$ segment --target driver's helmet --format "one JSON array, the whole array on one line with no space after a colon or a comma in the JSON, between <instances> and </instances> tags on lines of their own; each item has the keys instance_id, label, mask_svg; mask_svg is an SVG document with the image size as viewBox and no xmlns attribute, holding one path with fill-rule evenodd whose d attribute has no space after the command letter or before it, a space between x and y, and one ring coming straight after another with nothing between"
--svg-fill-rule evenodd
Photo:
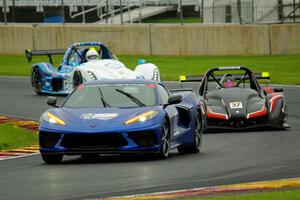
<instances>
[{"instance_id":1,"label":"driver's helmet","mask_svg":"<svg viewBox=\"0 0 300 200\"><path fill-rule=\"evenodd\" d=\"M231 88L236 86L237 84L235 78L232 76L229 76L225 77L222 83L222 84L224 88Z\"/></svg>"},{"instance_id":2,"label":"driver's helmet","mask_svg":"<svg viewBox=\"0 0 300 200\"><path fill-rule=\"evenodd\" d=\"M95 48L91 48L87 51L86 56L86 60L89 61L94 60L98 60L99 59L99 55L96 49Z\"/></svg>"}]
</instances>

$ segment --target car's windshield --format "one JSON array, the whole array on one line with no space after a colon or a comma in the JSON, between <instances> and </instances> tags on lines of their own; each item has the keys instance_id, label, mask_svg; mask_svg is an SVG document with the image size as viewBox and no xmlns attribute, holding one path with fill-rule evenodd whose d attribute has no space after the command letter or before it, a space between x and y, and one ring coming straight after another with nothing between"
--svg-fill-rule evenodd
<instances>
[{"instance_id":1,"label":"car's windshield","mask_svg":"<svg viewBox=\"0 0 300 200\"><path fill-rule=\"evenodd\" d=\"M238 88L253 88L251 87L252 85L249 76L249 74L241 70L241 72L236 72L237 70L233 71L217 71L213 73L214 79L211 75L209 78L210 81L208 82L207 87L208 85L207 90L208 92L212 90L219 89Z\"/></svg>"},{"instance_id":2,"label":"car's windshield","mask_svg":"<svg viewBox=\"0 0 300 200\"><path fill-rule=\"evenodd\" d=\"M156 104L156 96L154 84L105 84L101 85L82 85L78 87L66 101L63 106L64 107L76 108L99 107L129 107L148 106L152 106Z\"/></svg>"}]
</instances>

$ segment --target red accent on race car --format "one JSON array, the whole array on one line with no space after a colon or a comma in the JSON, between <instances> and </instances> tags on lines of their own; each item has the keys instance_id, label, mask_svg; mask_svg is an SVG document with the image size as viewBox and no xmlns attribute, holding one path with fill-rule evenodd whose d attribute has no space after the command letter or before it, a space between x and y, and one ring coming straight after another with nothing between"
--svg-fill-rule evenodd
<instances>
[{"instance_id":1,"label":"red accent on race car","mask_svg":"<svg viewBox=\"0 0 300 200\"><path fill-rule=\"evenodd\" d=\"M281 95L276 95L272 97L269 101L271 103L270 108L270 112L272 112L277 102L277 101L280 97L284 97Z\"/></svg>"},{"instance_id":2,"label":"red accent on race car","mask_svg":"<svg viewBox=\"0 0 300 200\"><path fill-rule=\"evenodd\" d=\"M207 106L207 117L210 118L220 119L224 120L228 120L228 115L226 114L214 112L209 108Z\"/></svg>"},{"instance_id":3,"label":"red accent on race car","mask_svg":"<svg viewBox=\"0 0 300 200\"><path fill-rule=\"evenodd\" d=\"M263 105L262 109L258 111L257 111L247 114L247 119L259 117L263 116L268 114L268 113L267 109L265 105Z\"/></svg>"},{"instance_id":4,"label":"red accent on race car","mask_svg":"<svg viewBox=\"0 0 300 200\"><path fill-rule=\"evenodd\" d=\"M87 86L84 84L80 84L77 88L78 90L83 89Z\"/></svg>"},{"instance_id":5,"label":"red accent on race car","mask_svg":"<svg viewBox=\"0 0 300 200\"><path fill-rule=\"evenodd\" d=\"M268 94L274 93L274 90L271 88L267 86L263 87L263 90Z\"/></svg>"},{"instance_id":6,"label":"red accent on race car","mask_svg":"<svg viewBox=\"0 0 300 200\"><path fill-rule=\"evenodd\" d=\"M155 84L147 84L147 87L150 88L155 88Z\"/></svg>"}]
</instances>

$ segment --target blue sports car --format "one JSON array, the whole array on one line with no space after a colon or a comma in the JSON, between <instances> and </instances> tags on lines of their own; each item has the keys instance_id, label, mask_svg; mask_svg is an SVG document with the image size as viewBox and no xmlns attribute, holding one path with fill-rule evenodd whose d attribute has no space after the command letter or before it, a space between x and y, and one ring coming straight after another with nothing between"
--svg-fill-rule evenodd
<instances>
[{"instance_id":1,"label":"blue sports car","mask_svg":"<svg viewBox=\"0 0 300 200\"><path fill-rule=\"evenodd\" d=\"M81 155L84 157L94 157L103 154L121 154L125 153L140 154L144 154L149 153L160 158L167 158L171 149L177 148L180 153L197 153L201 149L203 128L201 111L195 93L189 90L179 90L169 91L159 82L142 79L135 80L108 80L87 82L78 86L66 99L60 106L56 105L56 97L48 97L47 103L54 107L47 110L41 117L39 131L40 152L43 159L46 163L59 163L62 159L64 155Z\"/></svg>"}]
</instances>

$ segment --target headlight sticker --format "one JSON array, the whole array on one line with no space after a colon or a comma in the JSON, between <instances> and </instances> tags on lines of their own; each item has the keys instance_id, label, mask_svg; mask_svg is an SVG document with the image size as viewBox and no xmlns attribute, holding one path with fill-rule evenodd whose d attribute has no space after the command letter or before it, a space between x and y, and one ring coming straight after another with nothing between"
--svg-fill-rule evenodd
<instances>
[{"instance_id":1,"label":"headlight sticker","mask_svg":"<svg viewBox=\"0 0 300 200\"><path fill-rule=\"evenodd\" d=\"M155 117L159 114L159 112L155 110L151 110L151 111L146 112L130 119L125 122L124 124L128 125L129 124L140 122L144 122L154 118Z\"/></svg>"}]
</instances>

